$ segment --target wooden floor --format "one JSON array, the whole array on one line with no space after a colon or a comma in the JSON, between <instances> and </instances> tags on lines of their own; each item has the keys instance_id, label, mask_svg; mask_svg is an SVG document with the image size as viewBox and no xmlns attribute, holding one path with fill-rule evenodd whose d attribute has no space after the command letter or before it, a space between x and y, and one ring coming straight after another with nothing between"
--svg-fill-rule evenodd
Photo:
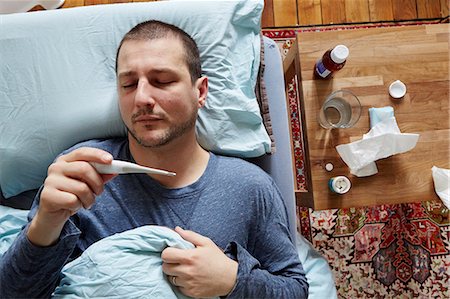
<instances>
[{"instance_id":1,"label":"wooden floor","mask_svg":"<svg viewBox=\"0 0 450 299\"><path fill-rule=\"evenodd\" d=\"M394 21L416 20L433 19L445 19L449 14L449 0L265 0L265 7L262 24L263 28L318 25L339 24Z\"/></svg>"},{"instance_id":2,"label":"wooden floor","mask_svg":"<svg viewBox=\"0 0 450 299\"><path fill-rule=\"evenodd\" d=\"M265 0L265 7L262 19L262 28L289 27L319 25L361 23L374 22L437 19L443 19L448 18L449 12L449 0ZM158 1L156 0L66 0L62 8L102 4ZM42 9L42 7L38 6L32 10Z\"/></svg>"}]
</instances>

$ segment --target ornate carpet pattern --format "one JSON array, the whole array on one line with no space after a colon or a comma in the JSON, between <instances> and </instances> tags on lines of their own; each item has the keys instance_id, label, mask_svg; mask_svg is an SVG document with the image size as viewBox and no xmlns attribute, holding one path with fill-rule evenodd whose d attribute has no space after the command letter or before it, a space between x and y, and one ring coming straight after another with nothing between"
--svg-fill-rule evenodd
<instances>
[{"instance_id":1,"label":"ornate carpet pattern","mask_svg":"<svg viewBox=\"0 0 450 299\"><path fill-rule=\"evenodd\" d=\"M307 222L310 229L310 235L306 235L317 249L327 258L333 271L338 292L340 298L450 298L450 230L449 211L440 202L425 202L412 204L388 205L349 209L338 209L315 211L305 208L299 208L298 214L300 226Z\"/></svg>"},{"instance_id":2,"label":"ornate carpet pattern","mask_svg":"<svg viewBox=\"0 0 450 299\"><path fill-rule=\"evenodd\" d=\"M347 209L337 209L316 211L306 208L297 208L298 231L310 240L314 247L326 257L334 274L339 298L450 298L450 212L442 203L425 201L411 204L389 205ZM296 174L296 181L298 189L306 189L305 185L302 137L299 106L297 102L297 87L295 81L288 83L288 103L291 117L292 137ZM314 27L279 30L264 30L263 34L275 40L278 44L283 57L289 49L297 31L344 30L349 30L363 26L335 26L333 27ZM389 24L363 25L367 27L394 26ZM414 25L419 24L410 22L395 25Z\"/></svg>"}]
</instances>

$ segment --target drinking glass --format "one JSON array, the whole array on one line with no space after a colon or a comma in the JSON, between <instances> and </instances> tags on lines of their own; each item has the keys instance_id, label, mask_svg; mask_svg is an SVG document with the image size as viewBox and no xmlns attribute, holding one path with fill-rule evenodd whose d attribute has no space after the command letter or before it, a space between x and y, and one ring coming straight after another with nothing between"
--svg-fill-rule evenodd
<instances>
[{"instance_id":1,"label":"drinking glass","mask_svg":"<svg viewBox=\"0 0 450 299\"><path fill-rule=\"evenodd\" d=\"M349 128L355 125L359 119L361 114L361 105L359 99L351 91L345 90L338 90L330 94L325 100L319 112L319 123L322 127L327 129L338 128Z\"/></svg>"}]
</instances>

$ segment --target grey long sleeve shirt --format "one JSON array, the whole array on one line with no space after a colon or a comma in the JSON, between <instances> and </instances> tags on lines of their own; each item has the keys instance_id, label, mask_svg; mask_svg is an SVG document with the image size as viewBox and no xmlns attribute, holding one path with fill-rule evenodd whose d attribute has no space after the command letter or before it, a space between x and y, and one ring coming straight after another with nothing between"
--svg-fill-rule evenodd
<instances>
[{"instance_id":1,"label":"grey long sleeve shirt","mask_svg":"<svg viewBox=\"0 0 450 299\"><path fill-rule=\"evenodd\" d=\"M81 210L66 223L59 240L54 246L41 248L30 243L26 236L26 227L0 261L0 298L32 298L49 297L59 282L61 269L69 261L77 257L91 244L110 235L144 225L160 225L172 228L179 226L196 232L212 239L230 257L238 261L238 275L235 287L228 298L306 298L308 293L308 284L294 244L289 233L285 206L278 190L271 178L257 166L239 159L219 156L211 154L206 171L198 181L186 187L175 189L166 189L146 174L121 175L108 182L103 193L96 198L96 202L90 210ZM126 139L111 139L90 141L80 144L69 150L84 146L100 148L109 152L117 159L133 161ZM39 202L39 193L29 216L31 220L37 209Z\"/></svg>"}]
</instances>

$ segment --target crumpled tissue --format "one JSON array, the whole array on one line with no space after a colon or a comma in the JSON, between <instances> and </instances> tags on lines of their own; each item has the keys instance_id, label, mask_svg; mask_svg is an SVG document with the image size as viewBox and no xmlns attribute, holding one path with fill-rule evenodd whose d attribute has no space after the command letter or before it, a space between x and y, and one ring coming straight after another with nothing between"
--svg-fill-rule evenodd
<instances>
[{"instance_id":1,"label":"crumpled tissue","mask_svg":"<svg viewBox=\"0 0 450 299\"><path fill-rule=\"evenodd\" d=\"M382 121L391 117L394 117L394 110L392 106L385 106L387 107L383 107L375 108L373 107L369 109L370 128L372 128L377 124Z\"/></svg>"},{"instance_id":2,"label":"crumpled tissue","mask_svg":"<svg viewBox=\"0 0 450 299\"><path fill-rule=\"evenodd\" d=\"M440 168L433 166L431 170L432 170L432 176L433 178L435 191L444 204L449 210L450 208L450 169L446 169Z\"/></svg>"},{"instance_id":3,"label":"crumpled tissue","mask_svg":"<svg viewBox=\"0 0 450 299\"><path fill-rule=\"evenodd\" d=\"M370 108L373 109L379 109L378 117L384 115L376 124L372 122L373 126L369 132L363 135L363 139L350 143L336 146L336 149L343 160L349 167L352 174L359 177L374 175L378 172L375 161L381 159L397 154L407 152L415 147L419 138L419 134L401 133L394 116L389 110L387 106L382 108ZM371 112L371 120L373 118Z\"/></svg>"}]
</instances>

